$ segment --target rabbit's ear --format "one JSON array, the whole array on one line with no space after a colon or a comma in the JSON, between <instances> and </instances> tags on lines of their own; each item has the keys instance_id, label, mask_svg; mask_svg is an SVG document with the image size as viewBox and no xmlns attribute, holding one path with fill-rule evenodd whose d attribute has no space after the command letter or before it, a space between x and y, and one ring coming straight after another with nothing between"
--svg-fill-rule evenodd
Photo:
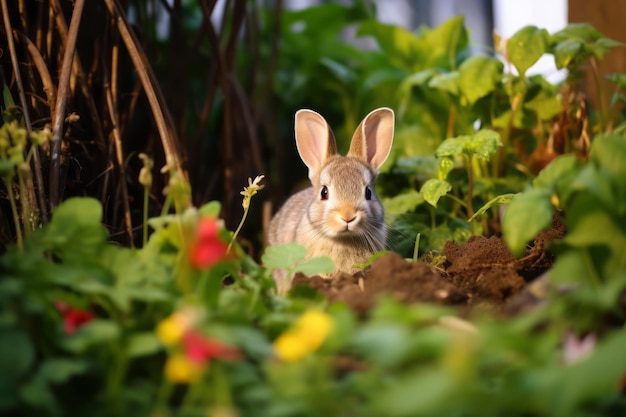
<instances>
[{"instance_id":1,"label":"rabbit's ear","mask_svg":"<svg viewBox=\"0 0 626 417\"><path fill-rule=\"evenodd\" d=\"M372 111L362 120L353 135L348 156L359 158L370 165L373 170L377 172L379 168L386 160L390 152L393 140L394 130L394 112L389 108L384 107Z\"/></svg>"},{"instance_id":2,"label":"rabbit's ear","mask_svg":"<svg viewBox=\"0 0 626 417\"><path fill-rule=\"evenodd\" d=\"M303 109L296 112L295 119L295 133L297 149L303 161L309 169L309 179L319 171L326 161L329 158L337 153L336 141L330 127L322 116L311 110Z\"/></svg>"}]
</instances>

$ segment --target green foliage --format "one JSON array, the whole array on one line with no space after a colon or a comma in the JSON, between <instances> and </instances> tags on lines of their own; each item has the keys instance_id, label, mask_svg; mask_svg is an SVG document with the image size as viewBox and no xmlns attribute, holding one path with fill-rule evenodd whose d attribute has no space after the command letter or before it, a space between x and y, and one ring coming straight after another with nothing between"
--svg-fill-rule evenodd
<instances>
[{"instance_id":1,"label":"green foliage","mask_svg":"<svg viewBox=\"0 0 626 417\"><path fill-rule=\"evenodd\" d=\"M406 305L389 298L380 298L366 318L301 287L284 296L276 294L272 271L323 273L334 269L327 258L308 259L301 245L285 245L266 249L260 266L235 243L223 250L237 233L225 229L218 217L222 206L216 201L198 209L184 207L191 191L182 177L171 174L168 201L177 210L149 220L152 233L141 250L113 245L102 222L103 207L91 198L70 198L56 208L49 224L33 229L21 245L11 246L0 258L0 413L8 415L77 416L180 415L290 416L295 415L405 416L436 415L498 416L503 415L624 415L626 403L620 389L626 367L623 303L620 298L626 286L626 181L626 135L623 128L595 136L587 162L572 154L559 156L543 169L533 170L530 155L546 145L542 134L561 110L558 89L540 77L525 74L534 61L546 51L570 69L616 45L585 24L550 35L536 27L526 27L509 39L508 58L519 74L503 73L505 66L493 57L469 56L467 31L461 17L414 33L371 20L363 2L349 7L334 3L283 14L284 62L277 74L283 106L308 100L317 105L330 90L341 98L332 103L349 131L361 112L379 102L400 107L395 150L380 180L396 243L406 251L438 249L450 240L463 241L473 233L467 220L493 215L498 204L508 204L502 226L507 245L520 255L529 240L552 221L554 213L565 220L569 234L553 247L558 260L550 275L551 291L542 306L527 314L506 318L479 311L459 319L454 309L424 304ZM318 346L293 360L283 360L276 342L295 326L303 336L282 348L298 353L304 339L320 334L316 324L299 322L311 310L332 324ZM5 141L0 144L3 174L19 176L19 160L28 146L45 143L45 132L33 134L29 141L17 125L5 123L0 137L23 144L14 160ZM348 23L357 23L359 35L375 38L381 50L361 51L335 40ZM209 218L209 249L220 251L213 263L200 265L193 262L201 221ZM251 181L244 191L244 217L259 183ZM185 345L188 336L202 337L200 345ZM594 342L582 353L583 336ZM472 204L483 206L474 215Z\"/></svg>"}]
</instances>

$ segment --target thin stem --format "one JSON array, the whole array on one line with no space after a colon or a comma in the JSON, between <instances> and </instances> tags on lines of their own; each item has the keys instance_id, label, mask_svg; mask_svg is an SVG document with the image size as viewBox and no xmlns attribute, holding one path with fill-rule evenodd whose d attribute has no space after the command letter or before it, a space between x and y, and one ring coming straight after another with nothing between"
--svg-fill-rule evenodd
<instances>
[{"instance_id":1,"label":"thin stem","mask_svg":"<svg viewBox=\"0 0 626 417\"><path fill-rule=\"evenodd\" d=\"M149 196L149 187L144 187L143 210L143 243L142 247L145 247L147 243L148 237L148 218Z\"/></svg>"},{"instance_id":2,"label":"thin stem","mask_svg":"<svg viewBox=\"0 0 626 417\"><path fill-rule=\"evenodd\" d=\"M18 212L12 185L12 180L11 175L7 175L4 179L6 186L11 208L12 210L13 218L16 230L17 245L21 252L23 245L22 235Z\"/></svg>"},{"instance_id":3,"label":"thin stem","mask_svg":"<svg viewBox=\"0 0 626 417\"><path fill-rule=\"evenodd\" d=\"M27 195L28 191L25 180L24 176L28 175L30 167L25 163L18 166L18 182L20 190L20 201L22 210L22 214L24 229L24 233L27 238L34 229L34 225L31 223L32 217L33 218L32 214L29 200Z\"/></svg>"},{"instance_id":4,"label":"thin stem","mask_svg":"<svg viewBox=\"0 0 626 417\"><path fill-rule=\"evenodd\" d=\"M593 56L590 60L593 75L596 86L597 93L597 97L599 104L600 110L599 112L600 130L604 132L606 127L607 112L607 103L606 103L604 91L601 84L601 79L596 58Z\"/></svg>"},{"instance_id":5,"label":"thin stem","mask_svg":"<svg viewBox=\"0 0 626 417\"><path fill-rule=\"evenodd\" d=\"M416 263L418 259L419 251L419 246L421 238L421 233L418 233L416 237L413 256L413 263Z\"/></svg>"},{"instance_id":6,"label":"thin stem","mask_svg":"<svg viewBox=\"0 0 626 417\"><path fill-rule=\"evenodd\" d=\"M51 143L50 159L51 159L49 186L49 193L50 205L53 210L58 205L60 197L61 146L63 125L65 117L65 111L70 90L70 79L77 38L85 0L76 0L74 7L61 68L59 79L58 96L55 108L52 132L53 132L53 139Z\"/></svg>"},{"instance_id":7,"label":"thin stem","mask_svg":"<svg viewBox=\"0 0 626 417\"><path fill-rule=\"evenodd\" d=\"M473 196L474 175L473 158L472 156L467 156L468 172L468 185L467 204L466 209L467 207L467 215L469 219L474 215L473 202L472 200Z\"/></svg>"},{"instance_id":8,"label":"thin stem","mask_svg":"<svg viewBox=\"0 0 626 417\"><path fill-rule=\"evenodd\" d=\"M249 209L250 208L245 208L244 211L242 218L230 241L228 246L227 249L226 253L229 253L232 246L242 228L247 216Z\"/></svg>"},{"instance_id":9,"label":"thin stem","mask_svg":"<svg viewBox=\"0 0 626 417\"><path fill-rule=\"evenodd\" d=\"M456 114L456 107L454 104L450 107L449 112L447 125L446 138L450 138L454 137L455 130Z\"/></svg>"}]
</instances>

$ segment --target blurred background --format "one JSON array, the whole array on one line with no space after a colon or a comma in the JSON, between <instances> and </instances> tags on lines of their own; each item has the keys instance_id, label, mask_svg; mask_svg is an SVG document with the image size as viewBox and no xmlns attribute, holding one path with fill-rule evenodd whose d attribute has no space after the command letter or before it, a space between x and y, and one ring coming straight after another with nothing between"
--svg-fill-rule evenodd
<instances>
[{"instance_id":1,"label":"blurred background","mask_svg":"<svg viewBox=\"0 0 626 417\"><path fill-rule=\"evenodd\" d=\"M87 195L98 198L105 207L105 222L115 239L128 245L137 243L141 221L143 189L137 178L142 165L139 153L147 153L155 162L150 197L151 215L161 213L168 176L159 172L168 161L191 182L193 205L220 199L228 228L234 228L242 215L240 190L255 176L265 174L267 187L253 203L252 213L243 234L251 251L262 245L262 202L270 202L273 211L296 189L306 185L306 171L295 150L292 115L300 108L311 108L323 114L335 131L341 152L346 150L350 135L363 116L377 106L391 106L397 113L396 146L381 180L381 196L390 197L423 181L418 172L412 183L403 178L402 158L429 155L451 133L460 134L476 128L476 118L460 115L450 122L448 102L427 92L401 90L409 77L425 70L450 71L471 54L503 58L499 42L529 24L555 33L571 22L589 22L607 36L626 42L619 17L625 15L626 5L615 1L546 0L386 0L324 1L302 0L77 0L3 1L3 24L0 30L1 76L4 87L2 110L20 101L20 87L26 92L24 101L31 129L40 129L62 120L61 166L48 163L53 150L43 149L31 186L45 222L49 209L70 196ZM569 76L564 70L557 70L552 57L544 57L527 74L541 74L556 86ZM57 88L67 48L75 50L64 109L58 106ZM5 244L13 239L5 188L0 190L1 240ZM603 72L626 71L624 52L612 51L603 62ZM70 23L80 19L74 47ZM584 76L578 78L583 89L593 89ZM7 33L14 33L15 60ZM22 87L16 76L16 69L21 73Z\"/></svg>"}]
</instances>

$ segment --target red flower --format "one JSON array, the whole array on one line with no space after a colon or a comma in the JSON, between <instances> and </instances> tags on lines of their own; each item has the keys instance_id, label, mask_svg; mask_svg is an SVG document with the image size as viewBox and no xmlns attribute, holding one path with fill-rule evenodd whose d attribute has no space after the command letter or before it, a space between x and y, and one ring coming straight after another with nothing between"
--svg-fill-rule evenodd
<instances>
[{"instance_id":1,"label":"red flower","mask_svg":"<svg viewBox=\"0 0 626 417\"><path fill-rule=\"evenodd\" d=\"M210 359L220 359L230 361L235 361L240 360L241 356L239 349L225 344L219 341L205 337L202 333L194 330L187 331L181 341L184 348L185 354L189 359L198 364L203 364Z\"/></svg>"},{"instance_id":2,"label":"red flower","mask_svg":"<svg viewBox=\"0 0 626 417\"><path fill-rule=\"evenodd\" d=\"M78 328L93 320L95 316L90 311L72 308L63 302L57 300L55 303L55 308L62 314L64 322L64 331L66 335L71 335L75 333Z\"/></svg>"},{"instance_id":3,"label":"red flower","mask_svg":"<svg viewBox=\"0 0 626 417\"><path fill-rule=\"evenodd\" d=\"M225 258L227 254L228 245L219 238L219 226L217 220L211 217L204 217L199 222L196 240L191 248L190 255L191 264L198 269L205 269L214 265Z\"/></svg>"}]
</instances>

